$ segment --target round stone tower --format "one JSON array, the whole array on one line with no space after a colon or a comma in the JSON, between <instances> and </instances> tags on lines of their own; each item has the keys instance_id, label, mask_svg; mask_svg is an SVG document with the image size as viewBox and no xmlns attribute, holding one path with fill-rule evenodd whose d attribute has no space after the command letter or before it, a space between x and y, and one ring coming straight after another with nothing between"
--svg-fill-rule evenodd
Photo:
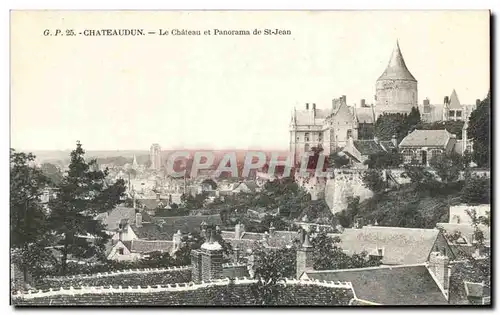
<instances>
[{"instance_id":1,"label":"round stone tower","mask_svg":"<svg viewBox=\"0 0 500 315\"><path fill-rule=\"evenodd\" d=\"M376 109L378 113L409 113L413 107L418 107L417 81L407 68L400 49L398 41L397 41L393 51L388 65L384 72L378 79L376 83Z\"/></svg>"}]
</instances>

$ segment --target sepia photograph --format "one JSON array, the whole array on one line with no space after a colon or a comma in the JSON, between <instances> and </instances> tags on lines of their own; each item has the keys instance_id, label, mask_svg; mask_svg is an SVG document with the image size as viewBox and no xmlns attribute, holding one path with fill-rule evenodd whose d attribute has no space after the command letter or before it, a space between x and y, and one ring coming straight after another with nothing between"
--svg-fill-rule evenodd
<instances>
[{"instance_id":1,"label":"sepia photograph","mask_svg":"<svg viewBox=\"0 0 500 315\"><path fill-rule=\"evenodd\" d=\"M10 303L13 307L62 306L193 306L210 307L315 306L367 308L378 306L433 306L491 308L491 122L491 14L490 10L339 11L186 11L10 10Z\"/></svg>"}]
</instances>

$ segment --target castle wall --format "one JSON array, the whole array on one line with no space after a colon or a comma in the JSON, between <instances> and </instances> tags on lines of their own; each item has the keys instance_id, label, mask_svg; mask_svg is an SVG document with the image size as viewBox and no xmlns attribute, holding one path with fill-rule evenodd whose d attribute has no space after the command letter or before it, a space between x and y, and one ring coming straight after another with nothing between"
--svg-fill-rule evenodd
<instances>
[{"instance_id":1,"label":"castle wall","mask_svg":"<svg viewBox=\"0 0 500 315\"><path fill-rule=\"evenodd\" d=\"M363 170L335 170L334 178L327 180L325 191L325 199L332 213L337 213L346 209L348 204L348 198L359 196L361 201L365 200L373 196L373 192L364 186L362 180Z\"/></svg>"},{"instance_id":2,"label":"castle wall","mask_svg":"<svg viewBox=\"0 0 500 315\"><path fill-rule=\"evenodd\" d=\"M418 97L417 82L413 81L395 80L381 80L376 82L376 106L377 112L396 113L396 112L409 113L412 107L418 107Z\"/></svg>"}]
</instances>

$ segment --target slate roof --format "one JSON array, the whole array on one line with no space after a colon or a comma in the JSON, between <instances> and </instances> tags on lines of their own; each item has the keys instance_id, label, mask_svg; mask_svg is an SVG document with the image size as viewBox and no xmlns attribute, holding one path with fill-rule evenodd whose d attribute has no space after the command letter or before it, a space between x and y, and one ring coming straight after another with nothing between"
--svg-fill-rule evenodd
<instances>
[{"instance_id":1,"label":"slate roof","mask_svg":"<svg viewBox=\"0 0 500 315\"><path fill-rule=\"evenodd\" d=\"M449 100L448 108L451 110L462 109L462 107L459 100L456 92L455 89L452 92L450 97Z\"/></svg>"},{"instance_id":2,"label":"slate roof","mask_svg":"<svg viewBox=\"0 0 500 315\"><path fill-rule=\"evenodd\" d=\"M356 298L366 301L386 305L439 305L448 304L447 300L425 265L415 265L398 266L388 267L388 266L353 269L318 271L305 272L310 279L314 279L330 281L347 281L352 283Z\"/></svg>"},{"instance_id":3,"label":"slate roof","mask_svg":"<svg viewBox=\"0 0 500 315\"><path fill-rule=\"evenodd\" d=\"M104 221L104 223L107 227L107 230L116 230L118 227L120 222L124 219L128 219L129 224L135 223L135 210L134 208L124 207L122 206L118 206L112 210Z\"/></svg>"},{"instance_id":4,"label":"slate roof","mask_svg":"<svg viewBox=\"0 0 500 315\"><path fill-rule=\"evenodd\" d=\"M363 155L367 156L373 154L386 151L379 144L373 140L357 140L353 141L354 145L359 152Z\"/></svg>"},{"instance_id":5,"label":"slate roof","mask_svg":"<svg viewBox=\"0 0 500 315\"><path fill-rule=\"evenodd\" d=\"M222 225L222 221L219 214L215 215L208 215L186 216L164 217L153 217L154 225L143 224L143 227L138 229L138 233L145 236L149 239L172 239L172 236L179 230L184 234L195 231L200 231L201 223L205 221L209 225ZM134 232L137 230L134 227ZM153 238L155 237L162 237L160 238Z\"/></svg>"},{"instance_id":6,"label":"slate roof","mask_svg":"<svg viewBox=\"0 0 500 315\"><path fill-rule=\"evenodd\" d=\"M246 240L253 240L255 241L262 240L264 235L263 233L244 232L243 232L241 236L241 239Z\"/></svg>"},{"instance_id":7,"label":"slate roof","mask_svg":"<svg viewBox=\"0 0 500 315\"><path fill-rule=\"evenodd\" d=\"M324 119L328 117L331 113L331 109L316 109L315 119L314 120L312 119L313 115L311 113L312 109L307 110L295 110L295 116L296 120L295 120L297 125L322 125ZM309 105L312 107L312 104Z\"/></svg>"},{"instance_id":8,"label":"slate roof","mask_svg":"<svg viewBox=\"0 0 500 315\"><path fill-rule=\"evenodd\" d=\"M360 107L355 109L356 112L356 116L359 123L365 123L374 124L376 120L375 118L375 114L372 107Z\"/></svg>"},{"instance_id":9,"label":"slate roof","mask_svg":"<svg viewBox=\"0 0 500 315\"><path fill-rule=\"evenodd\" d=\"M383 248L383 256L382 263L390 265L415 264L426 262L436 240L440 232L438 229L423 229L403 228L372 226L366 226L360 229L346 229L340 234L331 234L339 237L341 241L340 246L349 254L360 253L365 250L370 254L379 248Z\"/></svg>"},{"instance_id":10,"label":"slate roof","mask_svg":"<svg viewBox=\"0 0 500 315\"><path fill-rule=\"evenodd\" d=\"M392 53L389 63L383 74L379 77L377 81L384 80L394 80L417 81L412 74L411 74L406 65L400 49L398 41L397 41Z\"/></svg>"},{"instance_id":11,"label":"slate roof","mask_svg":"<svg viewBox=\"0 0 500 315\"><path fill-rule=\"evenodd\" d=\"M146 240L132 240L131 243L130 248L129 248L131 252L144 253L152 252L156 251L169 252L172 250L173 246L173 241L158 240L154 241Z\"/></svg>"},{"instance_id":12,"label":"slate roof","mask_svg":"<svg viewBox=\"0 0 500 315\"><path fill-rule=\"evenodd\" d=\"M401 147L417 147L426 146L445 147L450 139L452 134L451 134L446 130L415 130L403 139L399 145Z\"/></svg>"},{"instance_id":13,"label":"slate roof","mask_svg":"<svg viewBox=\"0 0 500 315\"><path fill-rule=\"evenodd\" d=\"M272 236L270 235L267 241L268 246L270 247L281 248L293 244L295 240L301 240L301 236L299 232L293 231L275 231Z\"/></svg>"},{"instance_id":14,"label":"slate roof","mask_svg":"<svg viewBox=\"0 0 500 315\"><path fill-rule=\"evenodd\" d=\"M386 151L390 151L394 149L398 149L397 148L392 141L388 140L390 141L379 141L379 142L383 148L385 148Z\"/></svg>"}]
</instances>

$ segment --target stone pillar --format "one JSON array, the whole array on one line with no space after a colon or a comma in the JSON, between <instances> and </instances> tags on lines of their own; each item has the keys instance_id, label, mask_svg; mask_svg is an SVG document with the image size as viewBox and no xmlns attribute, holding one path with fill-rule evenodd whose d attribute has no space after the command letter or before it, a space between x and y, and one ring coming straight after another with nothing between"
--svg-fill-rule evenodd
<instances>
[{"instance_id":1,"label":"stone pillar","mask_svg":"<svg viewBox=\"0 0 500 315\"><path fill-rule=\"evenodd\" d=\"M201 247L202 254L201 269L201 279L204 281L209 281L222 278L222 273L223 257L222 246L218 242L214 240L212 231L209 241L205 242Z\"/></svg>"}]
</instances>

